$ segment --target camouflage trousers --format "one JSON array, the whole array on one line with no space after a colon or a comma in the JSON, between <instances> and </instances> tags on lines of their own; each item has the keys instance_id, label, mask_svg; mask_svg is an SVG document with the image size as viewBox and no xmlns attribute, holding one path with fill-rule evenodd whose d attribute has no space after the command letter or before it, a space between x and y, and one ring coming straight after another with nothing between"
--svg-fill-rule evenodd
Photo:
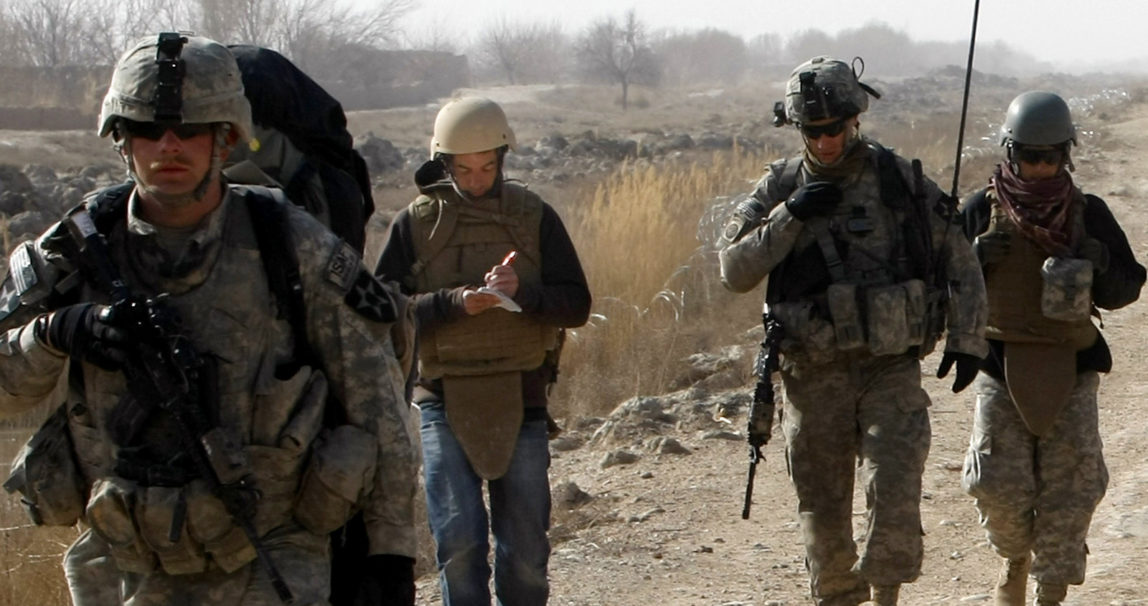
<instances>
[{"instance_id":1,"label":"camouflage trousers","mask_svg":"<svg viewBox=\"0 0 1148 606\"><path fill-rule=\"evenodd\" d=\"M817 604L855 604L868 599L868 585L894 585L914 581L919 575L924 555L920 517L921 480L931 440L928 396L921 387L919 362L914 356L860 356L815 367L783 362L784 407L783 428L786 437L788 469L797 494L799 517L804 536L812 596ZM866 497L866 520L859 552L853 533L852 513L855 476L858 466Z\"/></svg>"},{"instance_id":2,"label":"camouflage trousers","mask_svg":"<svg viewBox=\"0 0 1148 606\"><path fill-rule=\"evenodd\" d=\"M210 604L214 606L281 606L282 602L271 585L267 573L257 560L229 574L213 567L203 573L186 575L170 575L158 570L149 574L125 573L117 568L106 542L90 529L82 534L64 554L64 567L72 602L76 606L194 606ZM274 530L263 537L264 544L277 569L288 585L295 599L294 604L301 606L326 605L330 589L329 537L316 535L291 524Z\"/></svg>"},{"instance_id":3,"label":"camouflage trousers","mask_svg":"<svg viewBox=\"0 0 1148 606\"><path fill-rule=\"evenodd\" d=\"M966 492L975 498L980 520L995 551L1003 557L1014 558L1033 552L1031 575L1042 583L1079 584L1084 582L1087 550L1086 539L1093 513L1106 491L1109 476L1103 458L1097 408L1098 374L1092 371L1079 374L1067 403L1046 435L1039 438L1029 432L1013 403L1005 383L981 372L974 386L977 396L973 431L964 466L962 485Z\"/></svg>"}]
</instances>

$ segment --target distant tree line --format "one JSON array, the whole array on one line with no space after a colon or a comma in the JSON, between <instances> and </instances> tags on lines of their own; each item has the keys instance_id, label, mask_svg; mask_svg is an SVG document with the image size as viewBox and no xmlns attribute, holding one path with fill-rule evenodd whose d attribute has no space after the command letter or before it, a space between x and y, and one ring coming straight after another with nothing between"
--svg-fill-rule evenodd
<instances>
[{"instance_id":1,"label":"distant tree line","mask_svg":"<svg viewBox=\"0 0 1148 606\"><path fill-rule=\"evenodd\" d=\"M566 32L558 22L521 22L502 17L491 20L470 39L457 39L440 27L433 27L420 38L401 28L401 20L414 6L415 0L379 0L353 4L348 0L0 0L0 33L7 43L0 47L0 62L13 66L111 65L138 34L166 30L188 30L229 43L248 43L276 48L306 70L332 79L363 78L365 74L347 73L362 65L370 50L405 48L466 54L476 84L511 84L601 82L619 86L621 107L628 107L632 85L688 87L732 86L751 78L781 79L798 63L818 54L864 58L872 76L918 75L946 65L963 65L967 52L966 42L919 42L885 24L874 22L833 35L813 29L788 34L764 33L749 40L715 28L686 31L652 31L633 9L618 16L602 16L577 32ZM1006 74L1048 70L1052 67L998 42L977 49L978 70Z\"/></svg>"},{"instance_id":2,"label":"distant tree line","mask_svg":"<svg viewBox=\"0 0 1148 606\"><path fill-rule=\"evenodd\" d=\"M337 67L353 49L395 47L399 42L398 20L410 10L413 0L377 0L358 8L339 0L8 0L0 4L0 32L6 43L0 47L0 60L6 64L45 67L72 65L111 65L133 40L144 33L160 31L191 31L228 43L250 43L275 48L304 68L315 72Z\"/></svg>"},{"instance_id":3,"label":"distant tree line","mask_svg":"<svg viewBox=\"0 0 1148 606\"><path fill-rule=\"evenodd\" d=\"M661 85L681 87L733 86L749 78L784 78L795 65L813 56L826 54L848 59L861 55L873 74L888 77L919 75L947 65L964 65L968 50L966 42L919 42L885 24L874 22L833 35L812 28L787 35L766 32L749 40L713 27L689 31L653 31L632 9L619 17L603 16L578 32L566 33L558 23L513 22L503 16L484 28L463 48L445 41L447 50L468 54L476 81L493 84L559 83L578 80L607 82L621 87L621 105L626 106L631 85ZM977 48L977 70L1010 75L1035 71L1049 71L1052 67L998 42ZM440 36L434 44L445 44Z\"/></svg>"}]
</instances>

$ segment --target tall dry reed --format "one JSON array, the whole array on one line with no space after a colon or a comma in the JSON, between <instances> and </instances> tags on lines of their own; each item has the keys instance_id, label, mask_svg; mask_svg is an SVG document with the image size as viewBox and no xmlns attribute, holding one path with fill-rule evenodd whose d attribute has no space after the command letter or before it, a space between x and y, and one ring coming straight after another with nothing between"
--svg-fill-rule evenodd
<instances>
[{"instance_id":1,"label":"tall dry reed","mask_svg":"<svg viewBox=\"0 0 1148 606\"><path fill-rule=\"evenodd\" d=\"M750 190L772 152L748 153L735 149L692 161L662 164L623 163L584 198L566 207L567 220L595 299L591 321L585 327L570 331L554 405L558 416L602 415L630 396L662 392L682 370L682 359L752 325L760 301L750 295L736 301L721 288L716 260L716 229L732 209L735 196ZM737 304L739 312L728 314L731 301Z\"/></svg>"}]
</instances>

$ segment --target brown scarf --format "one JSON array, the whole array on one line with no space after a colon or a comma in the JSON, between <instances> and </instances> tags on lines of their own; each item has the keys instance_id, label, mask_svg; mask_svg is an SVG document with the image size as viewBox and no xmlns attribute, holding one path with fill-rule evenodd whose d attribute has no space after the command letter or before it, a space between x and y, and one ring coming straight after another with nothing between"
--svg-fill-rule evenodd
<instances>
[{"instance_id":1,"label":"brown scarf","mask_svg":"<svg viewBox=\"0 0 1148 606\"><path fill-rule=\"evenodd\" d=\"M1020 231L1052 256L1068 256L1075 247L1077 234L1073 231L1073 220L1075 213L1081 211L1078 195L1070 174L1064 170L1053 178L1036 181L1023 180L1013 172L1010 162L1001 162L997 167L990 182L1001 205Z\"/></svg>"},{"instance_id":2,"label":"brown scarf","mask_svg":"<svg viewBox=\"0 0 1148 606\"><path fill-rule=\"evenodd\" d=\"M803 149L804 167L812 176L812 180L821 180L833 182L840 185L859 174L870 161L870 148L862 138L858 137L843 157L831 165L821 164L807 146Z\"/></svg>"}]
</instances>

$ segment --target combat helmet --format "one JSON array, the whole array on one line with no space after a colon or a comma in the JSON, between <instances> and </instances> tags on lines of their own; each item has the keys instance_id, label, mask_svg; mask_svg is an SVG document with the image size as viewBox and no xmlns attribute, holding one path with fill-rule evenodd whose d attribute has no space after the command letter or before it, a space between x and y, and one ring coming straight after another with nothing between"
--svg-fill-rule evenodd
<instances>
[{"instance_id":1,"label":"combat helmet","mask_svg":"<svg viewBox=\"0 0 1148 606\"><path fill-rule=\"evenodd\" d=\"M501 107L492 100L478 97L464 97L451 101L442 107L436 116L430 147L430 153L432 158L439 154L455 155L481 152L500 148L504 146L514 149L516 145L515 136Z\"/></svg>"},{"instance_id":2,"label":"combat helmet","mask_svg":"<svg viewBox=\"0 0 1148 606\"><path fill-rule=\"evenodd\" d=\"M211 39L182 33L167 32L138 40L117 62L99 117L98 136L103 137L112 132L117 118L143 122L200 123L229 123L241 141L250 141L253 132L251 110L245 95L240 71L233 55L225 46Z\"/></svg>"},{"instance_id":3,"label":"combat helmet","mask_svg":"<svg viewBox=\"0 0 1148 606\"><path fill-rule=\"evenodd\" d=\"M1077 144L1076 133L1068 105L1061 97L1051 92L1039 91L1029 91L1019 95L1010 104L1000 131L1000 146L1014 144L1037 146L1060 146L1068 143Z\"/></svg>"},{"instance_id":4,"label":"combat helmet","mask_svg":"<svg viewBox=\"0 0 1148 606\"><path fill-rule=\"evenodd\" d=\"M845 62L826 56L817 56L794 69L787 83L784 102L779 102L775 107L774 125L793 124L797 125L832 118L847 118L868 110L869 96L880 98L880 93L858 80L864 70L864 61L859 57L854 58L854 65L860 65L860 71Z\"/></svg>"}]
</instances>

